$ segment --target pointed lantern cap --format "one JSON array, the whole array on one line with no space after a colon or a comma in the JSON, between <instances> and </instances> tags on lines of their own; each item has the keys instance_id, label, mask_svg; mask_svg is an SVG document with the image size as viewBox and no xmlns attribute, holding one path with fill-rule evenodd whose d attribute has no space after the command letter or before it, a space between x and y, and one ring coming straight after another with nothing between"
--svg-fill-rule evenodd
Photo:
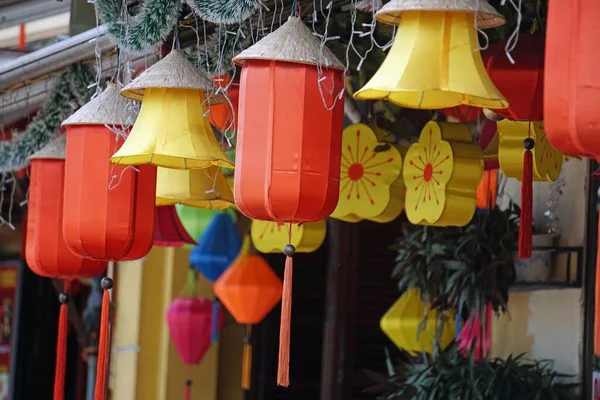
<instances>
[{"instance_id":1,"label":"pointed lantern cap","mask_svg":"<svg viewBox=\"0 0 600 400\"><path fill-rule=\"evenodd\" d=\"M390 0L387 4L380 9L376 14L377 21L393 25L399 25L401 18L401 14L406 11L440 11L453 12L476 13L477 17L477 24L478 28L484 29L502 26L505 22L504 16L500 13L485 0Z\"/></svg>"},{"instance_id":2,"label":"pointed lantern cap","mask_svg":"<svg viewBox=\"0 0 600 400\"><path fill-rule=\"evenodd\" d=\"M64 160L66 157L66 136L62 134L51 141L44 147L40 150L29 157L29 160L44 159L49 159Z\"/></svg>"},{"instance_id":3,"label":"pointed lantern cap","mask_svg":"<svg viewBox=\"0 0 600 400\"><path fill-rule=\"evenodd\" d=\"M252 46L242 52L232 60L237 64L242 66L246 60L256 59L261 60L271 60L304 64L313 65L320 65L331 69L344 70L346 66L325 46L321 46L321 42L315 37L309 28L297 17L289 17L288 21L276 30L265 37Z\"/></svg>"},{"instance_id":4,"label":"pointed lantern cap","mask_svg":"<svg viewBox=\"0 0 600 400\"><path fill-rule=\"evenodd\" d=\"M119 95L118 87L114 83L109 83L104 91L98 96L91 100L62 123L62 126L75 125L100 125L131 126L135 122L135 118L131 118L131 111L129 113L128 100Z\"/></svg>"},{"instance_id":5,"label":"pointed lantern cap","mask_svg":"<svg viewBox=\"0 0 600 400\"><path fill-rule=\"evenodd\" d=\"M221 92L217 93L217 89L210 77L209 77L188 61L184 54L181 50L173 50L161 60L147 69L129 84L121 90L121 95L134 100L142 101L145 89L150 88L164 88L197 90L205 92L207 98L211 104L217 104L227 101Z\"/></svg>"}]
</instances>

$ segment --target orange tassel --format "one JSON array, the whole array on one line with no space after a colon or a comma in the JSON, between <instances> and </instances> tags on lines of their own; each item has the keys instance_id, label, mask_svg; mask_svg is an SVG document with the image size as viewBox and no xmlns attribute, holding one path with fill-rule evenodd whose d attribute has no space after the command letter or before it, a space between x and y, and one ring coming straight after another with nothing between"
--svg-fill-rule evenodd
<instances>
[{"instance_id":1,"label":"orange tassel","mask_svg":"<svg viewBox=\"0 0 600 400\"><path fill-rule=\"evenodd\" d=\"M102 279L101 283L104 290L102 304L100 329L97 364L97 371L95 387L95 393L94 400L105 400L106 398L107 377L108 369L108 358L110 349L109 336L110 294L109 290L113 287L113 280L107 277Z\"/></svg>"},{"instance_id":2,"label":"orange tassel","mask_svg":"<svg viewBox=\"0 0 600 400\"><path fill-rule=\"evenodd\" d=\"M54 391L53 400L64 400L65 377L66 369L67 345L67 338L69 321L68 312L68 304L70 300L69 291L70 282L65 280L64 285L63 293L60 293L59 300L61 303L59 315L57 340L55 374Z\"/></svg>"},{"instance_id":3,"label":"orange tassel","mask_svg":"<svg viewBox=\"0 0 600 400\"><path fill-rule=\"evenodd\" d=\"M252 347L250 341L251 325L247 325L246 334L244 341L243 358L242 381L242 389L246 390L250 390L251 386L251 379L252 357Z\"/></svg>"},{"instance_id":4,"label":"orange tassel","mask_svg":"<svg viewBox=\"0 0 600 400\"><path fill-rule=\"evenodd\" d=\"M527 259L531 257L532 251L532 211L533 171L533 157L532 150L534 146L534 140L530 138L524 139L525 154L524 152L523 169L521 183L521 210L520 219L519 242L519 259Z\"/></svg>"},{"instance_id":5,"label":"orange tassel","mask_svg":"<svg viewBox=\"0 0 600 400\"><path fill-rule=\"evenodd\" d=\"M280 330L279 355L277 385L284 387L288 387L290 383L289 378L290 343L291 318L292 298L293 259L295 253L295 249L293 245L289 244L283 249L286 257L283 288Z\"/></svg>"},{"instance_id":6,"label":"orange tassel","mask_svg":"<svg viewBox=\"0 0 600 400\"><path fill-rule=\"evenodd\" d=\"M192 398L192 381L189 379L187 379L185 385L186 385L185 390L185 396L184 400L191 400Z\"/></svg>"}]
</instances>

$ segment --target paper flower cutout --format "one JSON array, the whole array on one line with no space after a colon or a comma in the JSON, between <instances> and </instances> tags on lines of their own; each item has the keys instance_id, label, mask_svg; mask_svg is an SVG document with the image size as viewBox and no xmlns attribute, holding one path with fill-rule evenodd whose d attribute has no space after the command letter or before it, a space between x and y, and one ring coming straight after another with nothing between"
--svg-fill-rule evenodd
<instances>
[{"instance_id":1,"label":"paper flower cutout","mask_svg":"<svg viewBox=\"0 0 600 400\"><path fill-rule=\"evenodd\" d=\"M535 181L555 181L558 179L564 158L563 154L554 148L547 139L543 122L517 121L503 120L498 123L499 147L499 156L500 168L504 175L521 180L522 174L524 149L522 141L528 137L534 138L535 146L533 150L534 160L534 172L533 177Z\"/></svg>"},{"instance_id":2,"label":"paper flower cutout","mask_svg":"<svg viewBox=\"0 0 600 400\"><path fill-rule=\"evenodd\" d=\"M290 224L278 225L277 222L253 220L251 226L251 238L254 246L260 253L281 253L285 245L289 243L295 246L297 252L307 253L315 251L323 244L326 234L326 221L321 221L290 226ZM290 234L289 229L291 229L291 243L290 240Z\"/></svg>"},{"instance_id":3,"label":"paper flower cutout","mask_svg":"<svg viewBox=\"0 0 600 400\"><path fill-rule=\"evenodd\" d=\"M464 226L470 221L475 210L475 193L483 172L483 155L478 146L472 143L470 131L466 125L432 121L425 125L420 136L419 142L412 145L405 156L403 176L407 188L405 209L410 223L417 224L444 226Z\"/></svg>"},{"instance_id":4,"label":"paper flower cutout","mask_svg":"<svg viewBox=\"0 0 600 400\"><path fill-rule=\"evenodd\" d=\"M338 204L331 217L349 222L356 222L365 219L381 222L387 222L396 218L402 211L404 192L404 186L401 173L402 165L402 157L401 152L395 145L380 141L375 131L365 124L354 124L343 130L340 183L340 192Z\"/></svg>"}]
</instances>

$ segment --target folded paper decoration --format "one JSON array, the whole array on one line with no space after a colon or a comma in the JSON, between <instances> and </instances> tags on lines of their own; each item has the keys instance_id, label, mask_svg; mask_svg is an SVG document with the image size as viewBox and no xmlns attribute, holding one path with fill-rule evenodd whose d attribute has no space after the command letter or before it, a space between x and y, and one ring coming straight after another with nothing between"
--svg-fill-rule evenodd
<instances>
[{"instance_id":1,"label":"folded paper decoration","mask_svg":"<svg viewBox=\"0 0 600 400\"><path fill-rule=\"evenodd\" d=\"M405 157L403 176L407 188L405 210L409 221L414 224L441 226L463 226L469 223L475 211L476 203L476 190L481 180L483 169L483 155L479 147L473 143L469 128L462 124L430 121L426 124L422 131L419 141L410 147Z\"/></svg>"},{"instance_id":2,"label":"folded paper decoration","mask_svg":"<svg viewBox=\"0 0 600 400\"><path fill-rule=\"evenodd\" d=\"M160 206L156 207L155 218L154 245L158 246L173 247L178 247L186 245L196 245L196 243L183 226L178 216L175 206L171 205L172 206Z\"/></svg>"},{"instance_id":3,"label":"folded paper decoration","mask_svg":"<svg viewBox=\"0 0 600 400\"><path fill-rule=\"evenodd\" d=\"M251 224L251 236L254 247L261 253L281 253L286 244L290 243L295 247L296 252L305 253L313 252L319 249L325 240L327 229L327 225L325 220L317 222L306 223L298 226L280 225L275 222L254 220Z\"/></svg>"}]
</instances>

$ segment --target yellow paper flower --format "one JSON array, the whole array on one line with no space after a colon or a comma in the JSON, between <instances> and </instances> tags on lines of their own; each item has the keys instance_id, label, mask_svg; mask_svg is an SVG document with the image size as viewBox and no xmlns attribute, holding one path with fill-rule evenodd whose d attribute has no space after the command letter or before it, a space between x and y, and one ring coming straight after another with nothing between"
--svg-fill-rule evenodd
<instances>
[{"instance_id":1,"label":"yellow paper flower","mask_svg":"<svg viewBox=\"0 0 600 400\"><path fill-rule=\"evenodd\" d=\"M534 138L535 144L533 151L534 163L533 177L535 181L556 181L559 177L564 157L560 152L553 147L547 139L543 122L517 121L503 120L498 123L499 149L499 156L500 168L505 175L520 180L522 176L523 158L525 150L523 146L523 140L528 137Z\"/></svg>"},{"instance_id":2,"label":"yellow paper flower","mask_svg":"<svg viewBox=\"0 0 600 400\"><path fill-rule=\"evenodd\" d=\"M431 121L423 129L419 141L410 147L405 158L403 176L407 188L405 209L410 223L417 224L444 226L464 226L470 221L475 210L475 192L483 174L483 156L479 147L473 144L469 129L466 125Z\"/></svg>"},{"instance_id":3,"label":"yellow paper flower","mask_svg":"<svg viewBox=\"0 0 600 400\"><path fill-rule=\"evenodd\" d=\"M326 234L326 221L321 221L290 226L290 224L278 225L277 222L253 220L251 226L251 238L255 248L262 253L281 253L285 245L290 244L295 246L296 252L307 253L315 251L323 244Z\"/></svg>"},{"instance_id":4,"label":"yellow paper flower","mask_svg":"<svg viewBox=\"0 0 600 400\"><path fill-rule=\"evenodd\" d=\"M356 222L365 219L381 222L387 222L396 218L402 211L404 192L401 172L402 166L402 158L400 150L393 144L381 142L373 129L363 124L353 124L345 129L343 133L341 170L340 179L340 192L338 204L331 217L349 222Z\"/></svg>"}]
</instances>

